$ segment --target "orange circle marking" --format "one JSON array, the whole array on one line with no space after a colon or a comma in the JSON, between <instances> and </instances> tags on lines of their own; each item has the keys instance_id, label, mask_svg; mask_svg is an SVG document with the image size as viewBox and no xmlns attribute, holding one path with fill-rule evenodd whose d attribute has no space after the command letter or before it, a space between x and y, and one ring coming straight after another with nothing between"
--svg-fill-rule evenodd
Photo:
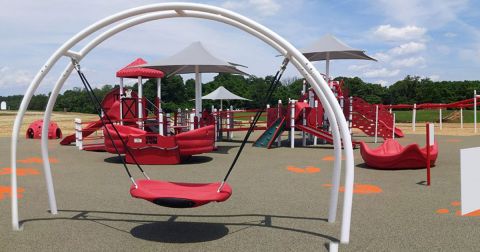
<instances>
[{"instance_id":1,"label":"orange circle marking","mask_svg":"<svg viewBox=\"0 0 480 252\"><path fill-rule=\"evenodd\" d=\"M439 209L435 212L438 214L445 214L449 213L449 210L444 208L440 208L442 209Z\"/></svg>"},{"instance_id":2,"label":"orange circle marking","mask_svg":"<svg viewBox=\"0 0 480 252\"><path fill-rule=\"evenodd\" d=\"M453 201L452 203L451 201L451 206L460 206L461 204L461 202L457 201Z\"/></svg>"},{"instance_id":3,"label":"orange circle marking","mask_svg":"<svg viewBox=\"0 0 480 252\"><path fill-rule=\"evenodd\" d=\"M9 186L0 186L0 200L6 199L5 198L5 196L8 195L11 197L12 195L12 188ZM23 194L22 194L25 190L23 188L19 187L20 188L17 188L18 195L17 193L17 198L22 198L23 196Z\"/></svg>"},{"instance_id":4,"label":"orange circle marking","mask_svg":"<svg viewBox=\"0 0 480 252\"><path fill-rule=\"evenodd\" d=\"M16 174L19 176L35 175L39 175L40 173L37 169L31 168L17 168ZM0 171L0 175L7 175L12 174L12 169L9 167L5 167L7 168L2 168Z\"/></svg>"},{"instance_id":5,"label":"orange circle marking","mask_svg":"<svg viewBox=\"0 0 480 252\"><path fill-rule=\"evenodd\" d=\"M379 187L374 185L364 184L354 184L353 193L356 194L374 194L381 193L383 190ZM330 184L324 184L321 186L326 187L332 187L332 185ZM344 192L345 190L346 189L342 186L339 190L340 192Z\"/></svg>"},{"instance_id":6,"label":"orange circle marking","mask_svg":"<svg viewBox=\"0 0 480 252\"><path fill-rule=\"evenodd\" d=\"M335 157L330 155L328 156L326 156L321 159L324 161L334 161L335 159ZM343 158L342 156L342 160L345 160L344 156Z\"/></svg>"},{"instance_id":7,"label":"orange circle marking","mask_svg":"<svg viewBox=\"0 0 480 252\"><path fill-rule=\"evenodd\" d=\"M310 166L309 166L305 168L306 172L309 173L316 173L321 171L321 169L316 167Z\"/></svg>"},{"instance_id":8,"label":"orange circle marking","mask_svg":"<svg viewBox=\"0 0 480 252\"><path fill-rule=\"evenodd\" d=\"M457 216L470 217L480 216L480 209L466 214L465 215L461 215L461 211L460 210L456 211L456 214Z\"/></svg>"},{"instance_id":9,"label":"orange circle marking","mask_svg":"<svg viewBox=\"0 0 480 252\"><path fill-rule=\"evenodd\" d=\"M305 167L307 168L301 168L293 166L287 166L287 170L292 171L290 172L301 173L316 173L321 171L321 169L316 167L310 166Z\"/></svg>"},{"instance_id":10,"label":"orange circle marking","mask_svg":"<svg viewBox=\"0 0 480 252\"><path fill-rule=\"evenodd\" d=\"M293 166L288 166L287 169L292 172L299 173L305 173L305 170L304 169Z\"/></svg>"},{"instance_id":11,"label":"orange circle marking","mask_svg":"<svg viewBox=\"0 0 480 252\"><path fill-rule=\"evenodd\" d=\"M43 163L43 159L38 157L29 157L29 158L18 160L17 161L17 162L27 164L35 163L39 163L39 164ZM58 163L58 160L55 158L49 158L50 163Z\"/></svg>"}]
</instances>

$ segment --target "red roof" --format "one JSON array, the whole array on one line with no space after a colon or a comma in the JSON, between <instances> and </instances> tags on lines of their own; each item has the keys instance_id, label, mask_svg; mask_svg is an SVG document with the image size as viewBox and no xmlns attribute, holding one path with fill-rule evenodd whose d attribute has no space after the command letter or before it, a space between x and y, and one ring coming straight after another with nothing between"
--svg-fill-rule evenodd
<instances>
[{"instance_id":1,"label":"red roof","mask_svg":"<svg viewBox=\"0 0 480 252\"><path fill-rule=\"evenodd\" d=\"M140 76L146 78L163 78L165 74L161 71L153 69L145 68L131 68L132 66L136 66L146 64L147 62L141 58L137 58L137 59L126 66L117 72L116 75L117 77L128 78L136 78Z\"/></svg>"}]
</instances>

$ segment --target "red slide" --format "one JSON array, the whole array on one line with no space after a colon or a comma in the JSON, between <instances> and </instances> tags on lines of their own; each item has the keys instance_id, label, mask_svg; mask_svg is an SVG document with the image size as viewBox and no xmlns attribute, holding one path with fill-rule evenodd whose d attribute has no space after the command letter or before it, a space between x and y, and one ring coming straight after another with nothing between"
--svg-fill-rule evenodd
<instances>
[{"instance_id":1,"label":"red slide","mask_svg":"<svg viewBox=\"0 0 480 252\"><path fill-rule=\"evenodd\" d=\"M322 139L326 140L329 144L333 144L333 136L328 132L324 131L320 129L316 129L308 126L300 125L296 125L296 128L300 130L315 136L321 139ZM354 141L352 141L352 144L355 149L357 147L359 143Z\"/></svg>"},{"instance_id":2,"label":"red slide","mask_svg":"<svg viewBox=\"0 0 480 252\"><path fill-rule=\"evenodd\" d=\"M88 137L90 135L102 127L102 121L99 120L88 124L85 128L82 129L82 138ZM68 145L76 141L75 134L75 133L65 137L60 143L62 145Z\"/></svg>"}]
</instances>

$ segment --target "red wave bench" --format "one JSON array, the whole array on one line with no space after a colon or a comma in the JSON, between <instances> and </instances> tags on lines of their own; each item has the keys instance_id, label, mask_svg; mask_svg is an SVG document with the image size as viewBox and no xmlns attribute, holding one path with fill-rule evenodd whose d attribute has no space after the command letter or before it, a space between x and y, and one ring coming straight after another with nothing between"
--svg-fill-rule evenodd
<instances>
[{"instance_id":1,"label":"red wave bench","mask_svg":"<svg viewBox=\"0 0 480 252\"><path fill-rule=\"evenodd\" d=\"M363 159L368 167L379 169L419 169L426 168L427 156L427 147L420 148L418 144L411 144L404 147L394 139L387 139L382 145L372 150L368 145L363 142L360 143L360 151ZM430 165L434 165L438 155L438 143L435 141L433 146L430 147Z\"/></svg>"},{"instance_id":2,"label":"red wave bench","mask_svg":"<svg viewBox=\"0 0 480 252\"><path fill-rule=\"evenodd\" d=\"M117 134L111 125L107 125L104 131L106 152L117 154L115 147L117 147L119 154L125 154L126 163L135 163L134 158L140 164L178 164L183 159L193 155L205 153L213 151L214 147L214 125L204 127L172 136L164 136L154 133L150 133L137 128L119 125L114 125L119 134ZM129 151L125 149L120 137L124 140ZM114 146L108 134L113 138Z\"/></svg>"}]
</instances>

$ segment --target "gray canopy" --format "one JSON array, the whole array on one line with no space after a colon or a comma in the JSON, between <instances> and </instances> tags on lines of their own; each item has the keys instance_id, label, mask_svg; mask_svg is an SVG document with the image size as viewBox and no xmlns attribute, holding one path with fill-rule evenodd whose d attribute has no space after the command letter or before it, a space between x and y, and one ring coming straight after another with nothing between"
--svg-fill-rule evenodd
<instances>
[{"instance_id":1,"label":"gray canopy","mask_svg":"<svg viewBox=\"0 0 480 252\"><path fill-rule=\"evenodd\" d=\"M214 56L208 51L205 48L200 42L194 42L183 50L167 58L150 64L146 64L138 66L148 68L157 69L162 71L168 75L181 74L195 73L195 112L196 116L200 116L202 109L202 100L201 96L202 92L201 73L229 73L247 75L244 71L239 70L234 66L242 66L240 65L222 60Z\"/></svg>"},{"instance_id":2,"label":"gray canopy","mask_svg":"<svg viewBox=\"0 0 480 252\"><path fill-rule=\"evenodd\" d=\"M366 55L364 51L359 49L355 49L347 45L343 42L339 40L335 37L333 35L327 34L306 48L301 50L305 57L311 61L329 60L336 59L353 59L372 60L376 61L377 60L367 55Z\"/></svg>"},{"instance_id":3,"label":"gray canopy","mask_svg":"<svg viewBox=\"0 0 480 252\"><path fill-rule=\"evenodd\" d=\"M139 67L143 67L157 69L162 71L168 75L194 73L230 73L246 75L246 73L236 68L235 66L242 66L240 65L222 60L214 56L208 51L204 47L201 42L194 42L183 50L167 58L151 63L142 65Z\"/></svg>"},{"instance_id":4,"label":"gray canopy","mask_svg":"<svg viewBox=\"0 0 480 252\"><path fill-rule=\"evenodd\" d=\"M232 93L228 90L222 86L220 86L215 90L208 94L202 97L202 99L207 100L205 99L214 100L249 100L249 99L241 97L237 95Z\"/></svg>"}]
</instances>

